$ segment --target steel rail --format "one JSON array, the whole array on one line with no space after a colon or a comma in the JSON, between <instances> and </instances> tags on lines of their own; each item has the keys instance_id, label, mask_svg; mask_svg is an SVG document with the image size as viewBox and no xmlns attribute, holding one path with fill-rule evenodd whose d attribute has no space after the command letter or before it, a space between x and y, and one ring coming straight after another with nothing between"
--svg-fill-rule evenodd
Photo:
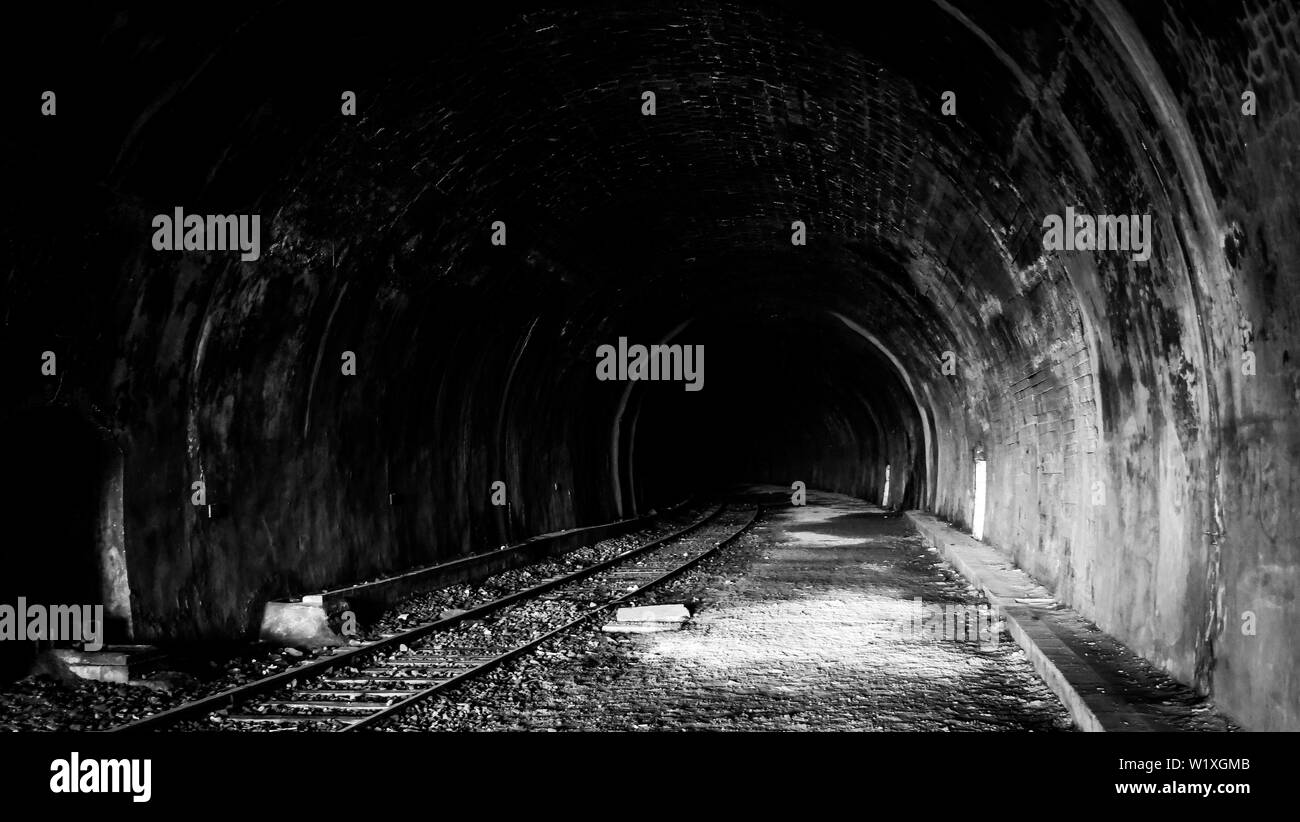
<instances>
[{"instance_id":1,"label":"steel rail","mask_svg":"<svg viewBox=\"0 0 1300 822\"><path fill-rule=\"evenodd\" d=\"M522 600L533 598L554 588L586 578L653 550L668 542L687 536L717 518L727 507L723 504L692 524L610 558L570 573L518 591L480 605L453 616L425 623L384 638L189 702L104 730L108 733L161 729L189 719L201 717L232 707L253 697L289 685L296 680L316 678L332 670L414 641L435 632L447 630L464 621L477 619Z\"/></svg>"}]
</instances>

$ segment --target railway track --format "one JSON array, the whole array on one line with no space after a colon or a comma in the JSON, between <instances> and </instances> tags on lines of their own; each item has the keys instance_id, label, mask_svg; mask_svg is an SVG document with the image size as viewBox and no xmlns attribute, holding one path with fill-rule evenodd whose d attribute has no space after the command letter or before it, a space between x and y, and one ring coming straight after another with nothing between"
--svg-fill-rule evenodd
<instances>
[{"instance_id":1,"label":"railway track","mask_svg":"<svg viewBox=\"0 0 1300 822\"><path fill-rule=\"evenodd\" d=\"M347 731L374 727L419 703L457 687L531 651L543 643L683 573L738 538L758 518L762 508L742 509L723 504L692 524L606 560L565 575L555 577L445 619L426 622L359 647L110 729L114 732L172 729L233 730L314 730Z\"/></svg>"}]
</instances>

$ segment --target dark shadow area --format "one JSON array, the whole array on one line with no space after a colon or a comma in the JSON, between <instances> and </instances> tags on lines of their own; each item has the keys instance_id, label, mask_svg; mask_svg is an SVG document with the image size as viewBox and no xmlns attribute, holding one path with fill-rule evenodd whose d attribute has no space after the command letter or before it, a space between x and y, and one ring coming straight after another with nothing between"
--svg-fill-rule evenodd
<instances>
[{"instance_id":1,"label":"dark shadow area","mask_svg":"<svg viewBox=\"0 0 1300 822\"><path fill-rule=\"evenodd\" d=\"M57 407L9 415L2 424L7 433L2 464L7 492L0 496L0 521L5 529L4 573L0 575L0 603L17 608L20 601L47 609L61 605L91 606L102 603L96 547L96 529L104 467L101 460L101 443L94 429L73 411ZM0 673L8 677L21 675L34 658L37 643L16 640L0 642Z\"/></svg>"},{"instance_id":2,"label":"dark shadow area","mask_svg":"<svg viewBox=\"0 0 1300 822\"><path fill-rule=\"evenodd\" d=\"M921 426L917 411L895 369L872 348L828 316L794 299L773 305L742 292L723 305L704 307L671 342L703 346L705 367L702 391L690 392L682 382L646 382L634 384L627 416L635 421L633 482L644 499L664 499L683 491L723 488L739 482L759 482L788 487L795 481L879 502L884 487L886 466L891 466L891 499L897 503L916 482L914 453L920 450Z\"/></svg>"}]
</instances>

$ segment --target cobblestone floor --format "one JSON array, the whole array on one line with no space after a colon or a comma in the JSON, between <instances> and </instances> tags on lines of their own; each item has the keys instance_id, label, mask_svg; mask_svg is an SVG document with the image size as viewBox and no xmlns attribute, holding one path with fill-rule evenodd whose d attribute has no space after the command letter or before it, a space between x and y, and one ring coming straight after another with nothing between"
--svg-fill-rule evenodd
<instances>
[{"instance_id":1,"label":"cobblestone floor","mask_svg":"<svg viewBox=\"0 0 1300 822\"><path fill-rule=\"evenodd\" d=\"M599 623L547 644L541 651L421 707L388 728L455 730L901 730L906 731L1071 730L1069 716L1006 634L993 646L912 637L893 629L919 596L925 602L976 605L980 597L931 552L904 519L875 517L876 508L860 501L828 495L810 495L807 507L770 510L755 529L723 553L643 602L690 602L697 612L680 631L627 636L601 633Z\"/></svg>"}]
</instances>

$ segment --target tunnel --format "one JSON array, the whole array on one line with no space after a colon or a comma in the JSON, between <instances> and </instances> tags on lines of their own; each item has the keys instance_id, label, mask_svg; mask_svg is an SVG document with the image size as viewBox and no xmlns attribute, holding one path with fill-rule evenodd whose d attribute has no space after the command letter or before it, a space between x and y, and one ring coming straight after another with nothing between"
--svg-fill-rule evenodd
<instances>
[{"instance_id":1,"label":"tunnel","mask_svg":"<svg viewBox=\"0 0 1300 822\"><path fill-rule=\"evenodd\" d=\"M72 20L34 19L26 49L6 55L4 344L7 481L27 488L8 520L11 557L63 564L41 546L83 539L88 564L33 596L82 598L86 586L109 590L120 636L133 642L226 641L256 634L265 602L490 552L543 534L638 518L747 482L822 490L935 517L999 550L1076 612L1254 730L1300 730L1299 513L1288 502L1300 479L1297 265L1300 261L1300 11L1289 0L1053 0L1032 4L939 0L853 10L839 3L474 3L438 11L435 24L379 3L363 12L295 4L100 12ZM210 220L191 249L185 215L258 215L214 249Z\"/></svg>"}]
</instances>

